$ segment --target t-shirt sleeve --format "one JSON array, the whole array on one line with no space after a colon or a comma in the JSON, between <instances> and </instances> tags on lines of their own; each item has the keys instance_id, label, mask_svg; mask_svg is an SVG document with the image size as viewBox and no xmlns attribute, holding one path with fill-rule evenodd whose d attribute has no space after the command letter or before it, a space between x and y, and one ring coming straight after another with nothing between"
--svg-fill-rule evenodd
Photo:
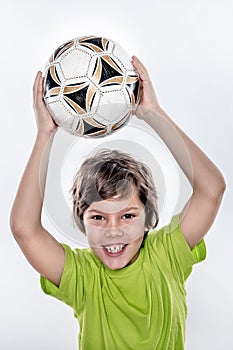
<instances>
[{"instance_id":1,"label":"t-shirt sleeve","mask_svg":"<svg viewBox=\"0 0 233 350\"><path fill-rule=\"evenodd\" d=\"M203 239L191 250L181 230L180 225L179 215L175 215L172 219L170 224L164 227L157 232L154 237L154 250L161 250L161 256L168 261L171 267L173 274L177 278L182 282L186 280L192 271L193 265L202 261L206 258L206 247L205 243Z\"/></svg>"},{"instance_id":2,"label":"t-shirt sleeve","mask_svg":"<svg viewBox=\"0 0 233 350\"><path fill-rule=\"evenodd\" d=\"M75 310L80 309L83 302L83 274L82 267L79 249L72 250L68 245L62 244L62 245L65 250L65 263L59 287L55 285L43 276L40 276L40 282L42 290L47 294L56 298L60 300L70 306Z\"/></svg>"}]
</instances>

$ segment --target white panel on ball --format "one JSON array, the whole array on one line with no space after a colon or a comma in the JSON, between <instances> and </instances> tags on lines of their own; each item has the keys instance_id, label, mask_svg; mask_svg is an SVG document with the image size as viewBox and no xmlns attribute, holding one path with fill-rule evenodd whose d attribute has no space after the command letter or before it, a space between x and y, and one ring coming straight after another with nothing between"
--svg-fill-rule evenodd
<instances>
[{"instance_id":1,"label":"white panel on ball","mask_svg":"<svg viewBox=\"0 0 233 350\"><path fill-rule=\"evenodd\" d=\"M56 102L53 102L48 105L48 108L52 116L55 115L56 117L56 121L55 121L57 125L61 126L67 118L68 118L72 115L71 113L64 104L60 101Z\"/></svg>"},{"instance_id":2,"label":"white panel on ball","mask_svg":"<svg viewBox=\"0 0 233 350\"><path fill-rule=\"evenodd\" d=\"M134 70L131 62L131 58L128 54L120 45L116 43L113 51L113 55L117 57L121 62L123 66L124 66L126 70Z\"/></svg>"},{"instance_id":3,"label":"white panel on ball","mask_svg":"<svg viewBox=\"0 0 233 350\"><path fill-rule=\"evenodd\" d=\"M91 57L91 55L81 50L76 49L68 51L64 56L60 57L61 68L66 79L70 79L75 77L86 76L89 64L89 61Z\"/></svg>"},{"instance_id":4,"label":"white panel on ball","mask_svg":"<svg viewBox=\"0 0 233 350\"><path fill-rule=\"evenodd\" d=\"M101 98L100 104L98 109L98 113L108 124L110 123L117 122L121 119L123 115L129 111L125 97L121 91L110 91L104 93Z\"/></svg>"}]
</instances>

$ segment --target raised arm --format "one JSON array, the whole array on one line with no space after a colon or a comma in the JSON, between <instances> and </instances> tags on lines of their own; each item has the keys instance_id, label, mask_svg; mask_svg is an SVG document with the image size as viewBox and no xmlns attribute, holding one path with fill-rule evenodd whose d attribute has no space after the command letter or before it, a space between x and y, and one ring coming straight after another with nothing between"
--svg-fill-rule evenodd
<instances>
[{"instance_id":1,"label":"raised arm","mask_svg":"<svg viewBox=\"0 0 233 350\"><path fill-rule=\"evenodd\" d=\"M42 74L38 71L34 84L33 89L34 107L38 130L35 144L20 183L16 197L11 211L10 224L12 232L23 253L33 267L42 275L58 286L60 282L65 260L65 255L63 247L44 229L41 223L41 216L45 183L49 156L53 138L57 128L52 119L44 103L42 96Z\"/></svg>"},{"instance_id":2,"label":"raised arm","mask_svg":"<svg viewBox=\"0 0 233 350\"><path fill-rule=\"evenodd\" d=\"M212 225L218 211L226 185L223 177L220 171L208 157L204 153L174 122L159 105L153 86L147 71L143 64L134 55L133 60L133 64L139 74L141 81L141 101L137 111L137 116L147 122L158 134L167 146L189 181L191 183L193 190L191 197L180 214L181 224L181 229L191 249L202 239Z\"/></svg>"}]
</instances>

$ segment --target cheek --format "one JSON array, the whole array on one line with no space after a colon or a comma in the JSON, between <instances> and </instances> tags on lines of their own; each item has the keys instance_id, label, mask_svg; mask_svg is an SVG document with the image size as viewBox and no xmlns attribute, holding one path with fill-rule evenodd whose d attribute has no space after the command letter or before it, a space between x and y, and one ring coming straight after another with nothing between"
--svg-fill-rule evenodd
<instances>
[{"instance_id":1,"label":"cheek","mask_svg":"<svg viewBox=\"0 0 233 350\"><path fill-rule=\"evenodd\" d=\"M90 243L95 241L96 235L95 236L93 228L88 225L85 225L85 232L89 243L90 245Z\"/></svg>"},{"instance_id":2,"label":"cheek","mask_svg":"<svg viewBox=\"0 0 233 350\"><path fill-rule=\"evenodd\" d=\"M103 230L89 225L88 224L85 228L85 230L88 242L90 247L99 247L102 245L103 237Z\"/></svg>"},{"instance_id":3,"label":"cheek","mask_svg":"<svg viewBox=\"0 0 233 350\"><path fill-rule=\"evenodd\" d=\"M144 222L140 221L141 222L135 222L134 225L128 227L127 233L130 238L130 240L133 244L134 241L136 245L138 241L139 243L143 238L145 230L145 226Z\"/></svg>"},{"instance_id":4,"label":"cheek","mask_svg":"<svg viewBox=\"0 0 233 350\"><path fill-rule=\"evenodd\" d=\"M135 242L135 247L136 249L140 249L141 245L142 244L144 235L142 236L136 241Z\"/></svg>"},{"instance_id":5,"label":"cheek","mask_svg":"<svg viewBox=\"0 0 233 350\"><path fill-rule=\"evenodd\" d=\"M100 261L101 259L102 261L101 256L102 251L100 250L103 248L99 248L92 246L91 248L94 254L99 258L100 258Z\"/></svg>"}]
</instances>

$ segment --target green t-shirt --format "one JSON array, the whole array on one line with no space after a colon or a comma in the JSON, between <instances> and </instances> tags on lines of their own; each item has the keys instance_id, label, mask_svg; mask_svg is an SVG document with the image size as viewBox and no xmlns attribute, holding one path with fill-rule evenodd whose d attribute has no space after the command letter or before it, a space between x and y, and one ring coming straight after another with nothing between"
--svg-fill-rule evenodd
<instances>
[{"instance_id":1,"label":"green t-shirt","mask_svg":"<svg viewBox=\"0 0 233 350\"><path fill-rule=\"evenodd\" d=\"M180 229L178 216L175 216L169 225L157 231L151 232L146 239L137 259L133 264L119 270L110 270L98 259L90 249L72 249L64 244L66 255L66 260L62 277L59 288L41 276L41 285L44 292L66 303L74 309L74 315L78 318L80 327L79 338L79 350L180 350L184 349L185 333L185 325L187 313L186 300L185 281L191 272L193 264L204 260L206 256L205 244L203 240L191 251Z\"/></svg>"}]
</instances>

